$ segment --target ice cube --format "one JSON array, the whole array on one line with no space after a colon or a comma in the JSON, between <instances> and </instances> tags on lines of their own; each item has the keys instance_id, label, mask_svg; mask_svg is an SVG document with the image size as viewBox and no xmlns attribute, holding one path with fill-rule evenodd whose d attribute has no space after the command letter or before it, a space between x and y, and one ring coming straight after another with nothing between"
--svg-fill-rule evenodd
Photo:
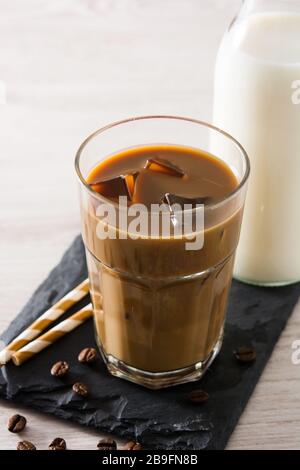
<instances>
[{"instance_id":1,"label":"ice cube","mask_svg":"<svg viewBox=\"0 0 300 470\"><path fill-rule=\"evenodd\" d=\"M162 201L164 203L168 205L171 212L172 212L172 206L175 204L179 205L182 209L184 209L184 205L192 205L192 208L196 208L197 205L201 205L209 203L212 199L211 197L205 197L189 198L169 193L166 193Z\"/></svg>"},{"instance_id":2,"label":"ice cube","mask_svg":"<svg viewBox=\"0 0 300 470\"><path fill-rule=\"evenodd\" d=\"M117 177L107 179L103 178L97 179L88 184L92 189L105 197L110 198L116 199L120 196L125 196L131 201L132 201L136 180L139 173L136 171L132 171L127 174L121 175Z\"/></svg>"},{"instance_id":3,"label":"ice cube","mask_svg":"<svg viewBox=\"0 0 300 470\"><path fill-rule=\"evenodd\" d=\"M105 180L101 180L90 183L89 182L89 186L95 191L105 197L109 199L118 199L119 196L127 196L131 201L130 193L128 188L128 184L123 176L120 176L115 178Z\"/></svg>"},{"instance_id":4,"label":"ice cube","mask_svg":"<svg viewBox=\"0 0 300 470\"><path fill-rule=\"evenodd\" d=\"M139 173L138 172L134 172L121 177L125 180L125 182L127 189L128 194L131 201L133 200L133 196L135 188L136 179L137 179Z\"/></svg>"},{"instance_id":5,"label":"ice cube","mask_svg":"<svg viewBox=\"0 0 300 470\"><path fill-rule=\"evenodd\" d=\"M197 230L197 219L198 211L194 212L190 212L188 218L186 219L187 213L183 214L184 209L196 209L200 205L204 205L213 199L210 197L205 197L189 198L169 193L166 193L162 200L162 201L169 209L172 223L175 229L181 227L183 223L186 230L189 226L191 232ZM188 205L188 207L184 206Z\"/></svg>"},{"instance_id":6,"label":"ice cube","mask_svg":"<svg viewBox=\"0 0 300 470\"><path fill-rule=\"evenodd\" d=\"M148 159L146 163L144 168L150 170L169 175L170 176L178 177L182 178L185 174L183 170L169 161L159 158L154 158L152 159Z\"/></svg>"}]
</instances>

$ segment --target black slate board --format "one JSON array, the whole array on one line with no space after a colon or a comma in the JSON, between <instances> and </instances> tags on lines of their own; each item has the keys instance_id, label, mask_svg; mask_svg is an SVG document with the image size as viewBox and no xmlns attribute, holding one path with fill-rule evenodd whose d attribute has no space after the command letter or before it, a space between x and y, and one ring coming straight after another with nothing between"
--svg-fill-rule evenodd
<instances>
[{"instance_id":1,"label":"black slate board","mask_svg":"<svg viewBox=\"0 0 300 470\"><path fill-rule=\"evenodd\" d=\"M37 356L18 368L12 364L2 367L0 375L0 396L50 414L120 436L142 442L146 448L177 449L223 449L240 416L297 301L300 294L300 284L278 288L264 288L246 285L233 281L222 351L200 384L210 395L210 399L206 404L199 406L188 404L185 395L199 385L194 383L158 391L151 391L109 375L100 359L92 367L80 364L77 360L78 352L84 347L94 345L93 323L89 321ZM21 312L1 338L6 344L41 313L87 276L84 251L81 238L78 237L46 280L38 289ZM240 366L234 360L232 352L237 346L252 344L257 348L258 358L252 366ZM71 370L67 378L63 380L52 377L49 372L51 365L62 358L71 364ZM87 400L74 396L70 386L76 381L86 382L91 393ZM87 298L81 304L87 303Z\"/></svg>"}]
</instances>

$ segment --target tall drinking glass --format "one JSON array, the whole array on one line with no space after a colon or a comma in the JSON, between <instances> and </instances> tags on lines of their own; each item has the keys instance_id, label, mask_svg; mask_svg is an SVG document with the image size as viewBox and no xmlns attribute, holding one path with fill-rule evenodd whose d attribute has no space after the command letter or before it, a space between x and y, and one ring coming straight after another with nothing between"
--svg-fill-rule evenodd
<instances>
[{"instance_id":1,"label":"tall drinking glass","mask_svg":"<svg viewBox=\"0 0 300 470\"><path fill-rule=\"evenodd\" d=\"M238 243L249 172L249 162L245 151L233 137L210 125L196 120L169 116L148 116L130 119L112 124L98 130L84 141L77 153L75 166L79 181L83 240L85 245L94 315L97 342L108 369L112 374L154 389L160 388L199 379L216 356L221 348L228 295L230 289L235 251ZM201 249L193 250L186 249L187 241L185 237L144 235L138 238L122 233L118 224L124 207L96 193L86 181L91 170L101 161L122 150L137 146L154 144L187 146L211 153L228 165L236 177L237 187L224 198L204 206L204 225L202 231L204 243ZM103 229L104 220L97 209L103 205L117 212L116 223L106 227L108 233L113 232L118 236L105 238L99 236L99 223Z\"/></svg>"}]
</instances>

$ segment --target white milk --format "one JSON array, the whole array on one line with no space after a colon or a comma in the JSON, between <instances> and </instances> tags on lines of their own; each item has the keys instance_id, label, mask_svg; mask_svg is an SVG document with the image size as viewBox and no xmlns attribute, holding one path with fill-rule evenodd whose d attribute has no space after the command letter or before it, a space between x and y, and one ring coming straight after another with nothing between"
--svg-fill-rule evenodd
<instances>
[{"instance_id":1,"label":"white milk","mask_svg":"<svg viewBox=\"0 0 300 470\"><path fill-rule=\"evenodd\" d=\"M233 135L245 148L251 161L251 174L241 235L235 266L235 277L254 283L281 284L300 280L300 103L300 82L300 15L284 13L262 13L251 15L238 21L225 36L221 45L217 60L215 75L215 91L214 124Z\"/></svg>"}]
</instances>

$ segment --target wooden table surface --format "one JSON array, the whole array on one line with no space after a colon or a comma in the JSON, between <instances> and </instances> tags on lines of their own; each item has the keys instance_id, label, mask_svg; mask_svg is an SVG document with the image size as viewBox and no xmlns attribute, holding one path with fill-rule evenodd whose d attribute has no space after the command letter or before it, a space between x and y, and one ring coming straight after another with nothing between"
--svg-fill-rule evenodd
<instances>
[{"instance_id":1,"label":"wooden table surface","mask_svg":"<svg viewBox=\"0 0 300 470\"><path fill-rule=\"evenodd\" d=\"M237 0L79 0L0 0L0 81L0 163L1 167L0 210L1 263L0 330L4 329L19 311L33 291L58 261L65 249L79 231L79 218L77 188L73 168L74 153L82 140L92 131L109 122L134 115L174 113L210 121L213 89L213 67L218 44L223 33L241 3ZM228 449L300 449L300 367L291 363L292 342L300 338L300 305L295 311L228 445ZM28 426L23 438L33 441L39 449L45 449L54 437L63 436L71 449L95 449L99 433L0 401L0 449L14 449L19 438L6 430L7 417L16 412L24 412L28 419ZM4 83L6 87L6 104L3 95Z\"/></svg>"}]
</instances>

